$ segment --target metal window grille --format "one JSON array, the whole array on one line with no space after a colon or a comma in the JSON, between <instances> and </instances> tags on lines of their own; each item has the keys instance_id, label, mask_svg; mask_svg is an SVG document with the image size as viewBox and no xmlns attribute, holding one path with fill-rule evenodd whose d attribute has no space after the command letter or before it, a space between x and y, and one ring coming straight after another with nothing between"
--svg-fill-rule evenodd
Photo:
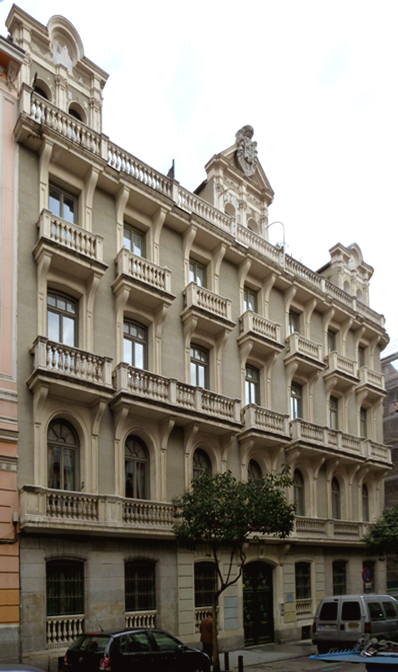
<instances>
[{"instance_id":1,"label":"metal window grille","mask_svg":"<svg viewBox=\"0 0 398 672\"><path fill-rule=\"evenodd\" d=\"M347 591L346 590L346 561L334 561L333 564L333 595L345 595Z\"/></svg>"},{"instance_id":2,"label":"metal window grille","mask_svg":"<svg viewBox=\"0 0 398 672\"><path fill-rule=\"evenodd\" d=\"M125 608L126 612L150 610L156 609L156 593L155 570L155 565L147 562L129 562L125 564Z\"/></svg>"},{"instance_id":3,"label":"metal window grille","mask_svg":"<svg viewBox=\"0 0 398 672\"><path fill-rule=\"evenodd\" d=\"M46 575L47 599L47 616L78 614L84 613L84 563L79 561L58 560L47 562Z\"/></svg>"},{"instance_id":4,"label":"metal window grille","mask_svg":"<svg viewBox=\"0 0 398 672\"><path fill-rule=\"evenodd\" d=\"M303 599L307 599L311 597L311 577L310 572L311 570L310 563L303 562L299 563L296 563L295 568L296 598L296 600Z\"/></svg>"},{"instance_id":5,"label":"metal window grille","mask_svg":"<svg viewBox=\"0 0 398 672\"><path fill-rule=\"evenodd\" d=\"M197 563L195 566L195 608L210 607L212 604L212 598L217 586L216 575L216 569L214 563Z\"/></svg>"}]
</instances>

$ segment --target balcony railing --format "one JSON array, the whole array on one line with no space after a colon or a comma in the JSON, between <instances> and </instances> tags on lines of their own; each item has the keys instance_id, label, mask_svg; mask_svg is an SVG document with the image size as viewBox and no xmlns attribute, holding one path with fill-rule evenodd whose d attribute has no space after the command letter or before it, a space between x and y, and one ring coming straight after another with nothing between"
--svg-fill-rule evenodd
<instances>
[{"instance_id":1,"label":"balcony railing","mask_svg":"<svg viewBox=\"0 0 398 672\"><path fill-rule=\"evenodd\" d=\"M322 351L322 346L306 338L297 332L295 332L286 337L287 353L289 356L294 355L299 355L315 360L321 364L323 364Z\"/></svg>"},{"instance_id":2,"label":"balcony railing","mask_svg":"<svg viewBox=\"0 0 398 672\"><path fill-rule=\"evenodd\" d=\"M122 514L123 522L135 526L141 526L147 528L151 526L158 527L171 527L174 519L174 505L141 500L124 499L123 502L123 509Z\"/></svg>"},{"instance_id":3,"label":"balcony railing","mask_svg":"<svg viewBox=\"0 0 398 672\"><path fill-rule=\"evenodd\" d=\"M196 283L192 282L185 288L184 296L185 298L185 308L189 308L196 307L223 319L231 321L231 300L227 298L224 298L217 294L197 285Z\"/></svg>"},{"instance_id":4,"label":"balcony railing","mask_svg":"<svg viewBox=\"0 0 398 672\"><path fill-rule=\"evenodd\" d=\"M55 648L59 648L67 646L80 635L84 633L84 614L80 614L76 615L71 615L47 617L46 626L46 644L48 649Z\"/></svg>"},{"instance_id":5,"label":"balcony railing","mask_svg":"<svg viewBox=\"0 0 398 672\"><path fill-rule=\"evenodd\" d=\"M368 439L359 437L336 430L310 423L298 418L290 422L291 434L292 441L303 441L316 444L322 448L327 449L331 447L336 450L340 450L365 459L373 459L385 462L391 464L391 452L389 447L383 444L376 443Z\"/></svg>"},{"instance_id":6,"label":"balcony railing","mask_svg":"<svg viewBox=\"0 0 398 672\"><path fill-rule=\"evenodd\" d=\"M103 236L90 232L77 225L57 217L47 210L43 210L38 221L39 237L47 239L67 249L84 255L94 260L103 262Z\"/></svg>"},{"instance_id":7,"label":"balcony railing","mask_svg":"<svg viewBox=\"0 0 398 672\"><path fill-rule=\"evenodd\" d=\"M303 619L308 618L312 616L312 599L310 598L308 599L300 599L296 600L296 615L297 619Z\"/></svg>"},{"instance_id":8,"label":"balcony railing","mask_svg":"<svg viewBox=\"0 0 398 672\"><path fill-rule=\"evenodd\" d=\"M375 371L365 366L359 369L360 385L368 385L377 388L384 391L385 389L385 378L384 374Z\"/></svg>"},{"instance_id":9,"label":"balcony railing","mask_svg":"<svg viewBox=\"0 0 398 672\"><path fill-rule=\"evenodd\" d=\"M148 610L147 611L125 612L125 628L156 628L157 610Z\"/></svg>"},{"instance_id":10,"label":"balcony railing","mask_svg":"<svg viewBox=\"0 0 398 672\"><path fill-rule=\"evenodd\" d=\"M64 519L77 520L98 521L99 517L98 510L98 497L91 495L61 491L56 490L47 494L46 510L47 516Z\"/></svg>"},{"instance_id":11,"label":"balcony railing","mask_svg":"<svg viewBox=\"0 0 398 672\"><path fill-rule=\"evenodd\" d=\"M40 370L55 373L73 378L84 383L91 383L111 387L111 359L105 357L101 357L85 351L59 343L50 341L46 337L38 336L35 341L32 350L34 357L34 371Z\"/></svg>"},{"instance_id":12,"label":"balcony railing","mask_svg":"<svg viewBox=\"0 0 398 672\"><path fill-rule=\"evenodd\" d=\"M242 419L245 429L250 428L266 432L269 432L289 437L289 416L272 411L254 404L249 404L242 409Z\"/></svg>"},{"instance_id":13,"label":"balcony railing","mask_svg":"<svg viewBox=\"0 0 398 672\"><path fill-rule=\"evenodd\" d=\"M280 325L271 321L264 317L252 311L248 310L243 313L240 318L240 334L251 332L261 337L266 338L275 342L280 342Z\"/></svg>"},{"instance_id":14,"label":"balcony railing","mask_svg":"<svg viewBox=\"0 0 398 672\"><path fill-rule=\"evenodd\" d=\"M317 538L340 539L344 538L348 541L357 541L367 534L370 528L370 523L362 521L352 521L318 518L314 518L307 516L297 516L295 520L295 528L292 536L298 538L309 538L313 539Z\"/></svg>"},{"instance_id":15,"label":"balcony railing","mask_svg":"<svg viewBox=\"0 0 398 672\"><path fill-rule=\"evenodd\" d=\"M339 354L334 350L325 357L325 361L328 367L326 373L334 372L338 373L352 377L356 377L357 373L356 362L343 356Z\"/></svg>"},{"instance_id":16,"label":"balcony railing","mask_svg":"<svg viewBox=\"0 0 398 672\"><path fill-rule=\"evenodd\" d=\"M121 248L116 258L117 270L117 275L125 274L162 292L171 292L171 271L164 267L159 266L148 260L142 257L135 255L125 248Z\"/></svg>"},{"instance_id":17,"label":"balcony railing","mask_svg":"<svg viewBox=\"0 0 398 672\"><path fill-rule=\"evenodd\" d=\"M187 409L204 413L217 419L240 423L240 400L227 397L205 389L193 386L143 370L132 367L122 362L116 368L113 375L115 388L119 392L124 392L134 395L141 401L145 399L172 406L176 411L179 407L182 412Z\"/></svg>"},{"instance_id":18,"label":"balcony railing","mask_svg":"<svg viewBox=\"0 0 398 672\"><path fill-rule=\"evenodd\" d=\"M282 266L284 257L282 249L272 245L262 237L238 223L211 204L180 186L178 182L160 173L110 141L107 136L98 134L82 122L62 111L40 96L33 92L32 88L23 84L20 93L20 112L40 124L54 130L70 142L91 152L105 160L112 169L130 176L142 184L170 199L180 208L189 213L193 213L228 234L235 237L238 242L257 251L271 261ZM285 255L285 269L317 291L328 295L351 310L383 328L385 322L384 317L328 281L322 276L312 271L290 256Z\"/></svg>"}]
</instances>

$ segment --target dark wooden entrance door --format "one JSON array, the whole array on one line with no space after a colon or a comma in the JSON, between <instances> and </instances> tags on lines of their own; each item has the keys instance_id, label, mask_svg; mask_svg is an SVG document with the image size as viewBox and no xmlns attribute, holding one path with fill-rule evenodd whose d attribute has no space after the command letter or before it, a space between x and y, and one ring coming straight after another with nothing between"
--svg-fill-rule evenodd
<instances>
[{"instance_id":1,"label":"dark wooden entrance door","mask_svg":"<svg viewBox=\"0 0 398 672\"><path fill-rule=\"evenodd\" d=\"M274 641L273 604L272 575L272 567L262 562L252 562L245 566L243 572L243 598L244 620L245 645L257 645Z\"/></svg>"}]
</instances>

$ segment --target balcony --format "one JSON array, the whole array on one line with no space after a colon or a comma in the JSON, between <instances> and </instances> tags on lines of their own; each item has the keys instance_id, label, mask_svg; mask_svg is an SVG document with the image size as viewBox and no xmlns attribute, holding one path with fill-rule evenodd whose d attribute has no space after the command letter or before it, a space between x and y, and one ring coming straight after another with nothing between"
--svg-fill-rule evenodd
<instances>
[{"instance_id":1,"label":"balcony","mask_svg":"<svg viewBox=\"0 0 398 672\"><path fill-rule=\"evenodd\" d=\"M286 366L294 366L296 375L305 377L310 376L325 369L326 365L323 360L322 353L322 346L304 337L296 331L288 336L285 340L287 351L284 361Z\"/></svg>"},{"instance_id":2,"label":"balcony","mask_svg":"<svg viewBox=\"0 0 398 672\"><path fill-rule=\"evenodd\" d=\"M136 255L123 247L119 252L116 258L116 279L112 286L115 293L119 292L121 288L126 289L129 293L129 301L134 304L140 304L154 312L163 307L168 308L176 297L171 292L171 271L164 267L159 266L144 258Z\"/></svg>"},{"instance_id":3,"label":"balcony","mask_svg":"<svg viewBox=\"0 0 398 672\"><path fill-rule=\"evenodd\" d=\"M111 398L112 393L111 366L111 359L59 343L50 341L45 337L40 336L35 339L31 352L34 357L33 372L28 381L29 390L36 389L41 383L50 387L50 393L82 402L92 402L99 397Z\"/></svg>"},{"instance_id":4,"label":"balcony","mask_svg":"<svg viewBox=\"0 0 398 672\"><path fill-rule=\"evenodd\" d=\"M340 544L345 542L360 541L365 534L367 534L370 528L370 523L364 522L304 517L297 516L295 520L295 526L291 538L310 541L326 539L332 543Z\"/></svg>"},{"instance_id":5,"label":"balcony","mask_svg":"<svg viewBox=\"0 0 398 672\"><path fill-rule=\"evenodd\" d=\"M164 537L172 537L172 526L174 518L174 509L173 504L148 500L136 500L110 495L98 495L52 489L27 485L20 490L20 528L26 531L38 531L52 533L59 531L63 534L83 533L90 535L105 534L110 535Z\"/></svg>"},{"instance_id":6,"label":"balcony","mask_svg":"<svg viewBox=\"0 0 398 672\"><path fill-rule=\"evenodd\" d=\"M288 415L281 414L259 406L255 404L249 404L242 409L242 421L244 428L237 439L241 442L247 439L258 443L259 447L268 448L277 447L290 442L289 423L289 419Z\"/></svg>"},{"instance_id":7,"label":"balcony","mask_svg":"<svg viewBox=\"0 0 398 672\"><path fill-rule=\"evenodd\" d=\"M367 400L371 402L381 399L386 395L385 386L385 379L384 374L375 371L363 365L358 371L359 377L359 383L356 388L356 392L359 393L363 392Z\"/></svg>"},{"instance_id":8,"label":"balcony","mask_svg":"<svg viewBox=\"0 0 398 672\"><path fill-rule=\"evenodd\" d=\"M184 309L181 314L181 318L185 328L198 334L202 333L207 336L217 337L223 333L227 334L232 330L235 325L231 318L231 300L223 297L200 286L192 282L184 289Z\"/></svg>"},{"instance_id":9,"label":"balcony","mask_svg":"<svg viewBox=\"0 0 398 672\"><path fill-rule=\"evenodd\" d=\"M86 281L94 272L101 277L108 267L103 261L103 236L93 233L75 224L55 216L45 208L41 213L37 225L39 232L39 239L33 251L36 262L45 254L51 256L51 267L64 274L68 274Z\"/></svg>"},{"instance_id":10,"label":"balcony","mask_svg":"<svg viewBox=\"0 0 398 672\"><path fill-rule=\"evenodd\" d=\"M323 375L325 382L329 386L334 389L343 392L358 384L359 380L357 376L357 371L356 362L340 355L335 350L326 356L325 360L327 367Z\"/></svg>"},{"instance_id":11,"label":"balcony","mask_svg":"<svg viewBox=\"0 0 398 672\"><path fill-rule=\"evenodd\" d=\"M263 359L276 354L282 351L284 347L280 340L280 325L271 321L264 317L249 310L243 313L239 319L239 328L240 334L237 340L240 347L250 346L250 355L256 358Z\"/></svg>"},{"instance_id":12,"label":"balcony","mask_svg":"<svg viewBox=\"0 0 398 672\"><path fill-rule=\"evenodd\" d=\"M299 418L290 422L291 434L291 443L287 450L299 448L303 455L313 456L315 453L322 454L326 457L338 456L341 463L350 464L370 461L384 468L391 466L391 456L389 447L382 444L378 444L369 440L308 422Z\"/></svg>"},{"instance_id":13,"label":"balcony","mask_svg":"<svg viewBox=\"0 0 398 672\"><path fill-rule=\"evenodd\" d=\"M240 430L240 400L230 398L202 388L193 386L121 363L116 368L113 374L114 386L116 390L114 399L110 405L114 407L121 403L126 404L135 409L143 416L156 420L160 420L173 414L176 419L176 424L182 426L190 423L194 420L212 424L212 431L217 431L217 425L222 433L228 425Z\"/></svg>"}]
</instances>

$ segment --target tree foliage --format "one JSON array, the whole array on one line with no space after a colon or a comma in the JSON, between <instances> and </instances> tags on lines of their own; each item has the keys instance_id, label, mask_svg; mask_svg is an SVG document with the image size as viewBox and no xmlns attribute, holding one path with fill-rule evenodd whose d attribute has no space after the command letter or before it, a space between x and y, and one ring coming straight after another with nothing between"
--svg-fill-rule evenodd
<instances>
[{"instance_id":1,"label":"tree foliage","mask_svg":"<svg viewBox=\"0 0 398 672\"><path fill-rule=\"evenodd\" d=\"M213 615L213 639L214 645L213 664L215 672L219 669L218 652L216 636L217 630L217 605L220 594L238 581L241 576L246 558L244 549L248 541L257 541L265 535L284 538L293 530L295 506L286 501L285 488L293 484L286 466L278 475L267 473L265 477L258 482L247 482L237 481L230 471L218 474L212 477L206 472L192 482L191 490L173 501L175 512L174 531L178 546L192 550L203 544L207 545L214 560L217 577L217 589L213 597L212 611ZM221 566L222 552L229 554L229 562Z\"/></svg>"},{"instance_id":2,"label":"tree foliage","mask_svg":"<svg viewBox=\"0 0 398 672\"><path fill-rule=\"evenodd\" d=\"M393 508L386 508L381 516L372 527L371 531L362 540L366 545L370 553L382 555L398 555L398 506Z\"/></svg>"}]
</instances>

